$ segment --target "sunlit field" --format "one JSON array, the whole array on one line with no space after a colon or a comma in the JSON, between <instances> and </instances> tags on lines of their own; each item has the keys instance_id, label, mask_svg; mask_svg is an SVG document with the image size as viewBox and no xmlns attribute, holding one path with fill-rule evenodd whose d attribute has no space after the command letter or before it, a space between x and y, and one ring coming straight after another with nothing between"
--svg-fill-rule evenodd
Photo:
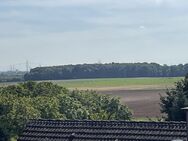
<instances>
[{"instance_id":1,"label":"sunlit field","mask_svg":"<svg viewBox=\"0 0 188 141\"><path fill-rule=\"evenodd\" d=\"M176 82L182 79L182 77L166 77L162 78L118 78L94 79L87 79L69 80L65 80L51 81L57 84L68 88L75 89L75 88L80 89L97 89L101 90L106 88L107 89L123 88L128 89L164 89L168 87L172 87L174 84Z\"/></svg>"}]
</instances>

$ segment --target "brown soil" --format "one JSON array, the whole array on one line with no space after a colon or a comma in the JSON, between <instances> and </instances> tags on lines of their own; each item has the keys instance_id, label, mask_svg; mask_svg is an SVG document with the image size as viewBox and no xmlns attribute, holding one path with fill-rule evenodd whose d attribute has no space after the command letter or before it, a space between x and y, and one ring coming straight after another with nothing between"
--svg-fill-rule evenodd
<instances>
[{"instance_id":1,"label":"brown soil","mask_svg":"<svg viewBox=\"0 0 188 141\"><path fill-rule=\"evenodd\" d=\"M160 117L158 118L162 117L162 115L160 111L160 107L159 102L160 104L160 95L165 96L165 90L158 89L146 90L120 90L114 89L116 90L106 90L100 91L99 89L99 93L104 94L116 96L120 97L122 102L126 104L133 112L133 116L137 118L142 118L147 117L151 118Z\"/></svg>"}]
</instances>

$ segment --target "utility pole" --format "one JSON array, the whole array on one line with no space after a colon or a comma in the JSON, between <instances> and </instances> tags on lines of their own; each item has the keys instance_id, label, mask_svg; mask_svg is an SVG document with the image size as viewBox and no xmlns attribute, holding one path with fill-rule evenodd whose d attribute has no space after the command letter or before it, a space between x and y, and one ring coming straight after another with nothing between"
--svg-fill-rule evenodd
<instances>
[{"instance_id":1,"label":"utility pole","mask_svg":"<svg viewBox=\"0 0 188 141\"><path fill-rule=\"evenodd\" d=\"M26 64L26 71L28 74L29 70L29 63L27 59Z\"/></svg>"},{"instance_id":2,"label":"utility pole","mask_svg":"<svg viewBox=\"0 0 188 141\"><path fill-rule=\"evenodd\" d=\"M15 71L15 67L16 66L12 65L12 71Z\"/></svg>"},{"instance_id":3,"label":"utility pole","mask_svg":"<svg viewBox=\"0 0 188 141\"><path fill-rule=\"evenodd\" d=\"M12 65L10 65L10 71L12 71Z\"/></svg>"},{"instance_id":4,"label":"utility pole","mask_svg":"<svg viewBox=\"0 0 188 141\"><path fill-rule=\"evenodd\" d=\"M14 65L10 65L10 71L13 72L14 70Z\"/></svg>"}]
</instances>

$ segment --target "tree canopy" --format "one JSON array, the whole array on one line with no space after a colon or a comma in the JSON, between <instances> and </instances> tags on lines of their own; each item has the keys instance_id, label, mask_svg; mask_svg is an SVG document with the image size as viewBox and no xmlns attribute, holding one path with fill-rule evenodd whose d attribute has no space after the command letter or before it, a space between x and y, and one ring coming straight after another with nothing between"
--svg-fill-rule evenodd
<instances>
[{"instance_id":1,"label":"tree canopy","mask_svg":"<svg viewBox=\"0 0 188 141\"><path fill-rule=\"evenodd\" d=\"M175 84L175 88L169 89L168 88L166 92L167 96L163 97L161 97L161 111L166 114L167 114L167 116L166 120L175 121L185 121L186 119L186 113L180 108L188 107L188 74L184 79L180 81Z\"/></svg>"},{"instance_id":2,"label":"tree canopy","mask_svg":"<svg viewBox=\"0 0 188 141\"><path fill-rule=\"evenodd\" d=\"M110 97L103 95L99 95L94 91L81 91L77 90L71 91L63 87L61 87L50 82L42 82L38 83L34 82L27 82L25 83L21 83L17 85L14 85L0 88L0 131L4 136L0 136L0 140L3 140L3 138L8 137L9 138L18 135L22 130L26 122L30 119L40 118L45 119L79 119L102 120L130 120L131 116L131 113L127 107L127 106L121 104L119 99L114 97Z\"/></svg>"},{"instance_id":3,"label":"tree canopy","mask_svg":"<svg viewBox=\"0 0 188 141\"><path fill-rule=\"evenodd\" d=\"M72 65L59 66L47 67L40 67L32 69L31 70L31 71L24 76L25 81L26 80L52 80L71 79L75 79L94 78L116 78L137 77L167 77L184 76L188 71L188 64L182 65L183 64L169 66L165 65L160 65L156 63L110 63L108 64L92 64Z\"/></svg>"}]
</instances>

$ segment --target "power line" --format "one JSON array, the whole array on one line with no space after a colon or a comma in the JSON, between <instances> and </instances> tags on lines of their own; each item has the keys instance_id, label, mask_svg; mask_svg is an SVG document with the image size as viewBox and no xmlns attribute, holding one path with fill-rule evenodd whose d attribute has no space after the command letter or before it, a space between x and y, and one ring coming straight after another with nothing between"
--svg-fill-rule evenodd
<instances>
[{"instance_id":1,"label":"power line","mask_svg":"<svg viewBox=\"0 0 188 141\"><path fill-rule=\"evenodd\" d=\"M13 71L20 70L29 72L30 69L36 67L41 67L42 66L41 63L36 63L30 62L27 60L23 63L24 62L18 63L17 63L6 65L0 65L0 71Z\"/></svg>"},{"instance_id":2,"label":"power line","mask_svg":"<svg viewBox=\"0 0 188 141\"><path fill-rule=\"evenodd\" d=\"M24 62L17 63L6 65L0 65L0 71L18 71L19 70L29 72L30 70L31 69L36 67L49 66L46 64L34 62L31 62L27 60Z\"/></svg>"}]
</instances>

